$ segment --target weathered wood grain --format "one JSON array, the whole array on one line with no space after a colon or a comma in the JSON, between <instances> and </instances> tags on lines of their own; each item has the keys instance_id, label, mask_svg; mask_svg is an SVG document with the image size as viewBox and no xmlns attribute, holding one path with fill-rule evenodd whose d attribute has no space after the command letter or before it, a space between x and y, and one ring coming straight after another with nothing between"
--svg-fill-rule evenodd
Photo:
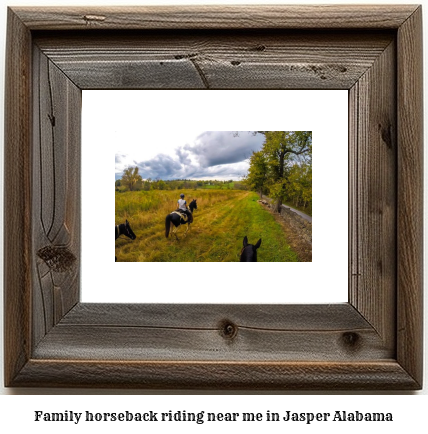
<instances>
[{"instance_id":1,"label":"weathered wood grain","mask_svg":"<svg viewBox=\"0 0 428 434\"><path fill-rule=\"evenodd\" d=\"M397 158L396 91L395 59L396 55L395 43L392 42L367 72L358 81L350 93L350 109L351 127L356 129L350 137L350 177L352 189L350 230L352 274L351 281L350 301L378 332L391 349L395 348L396 306L395 296L396 286L396 206Z\"/></svg>"},{"instance_id":2,"label":"weathered wood grain","mask_svg":"<svg viewBox=\"0 0 428 434\"><path fill-rule=\"evenodd\" d=\"M364 329L368 330L372 328L356 309L347 303L337 304L319 304L315 305L307 304L276 305L266 304L234 304L230 305L226 304L130 304L78 303L60 323L66 325L111 326L162 327L169 328L218 329L221 324L228 321L238 325L257 329L284 330L338 330L347 331L351 329Z\"/></svg>"},{"instance_id":3,"label":"weathered wood grain","mask_svg":"<svg viewBox=\"0 0 428 434\"><path fill-rule=\"evenodd\" d=\"M397 318L397 338L398 344L397 359L415 380L422 384L423 356L422 340L423 320L423 175L423 102L422 27L422 9L421 7L399 28L397 41L399 49L397 64L398 83L397 92L398 118L398 138L400 145L398 152L398 184L397 188L398 200L398 218L397 299L399 307Z\"/></svg>"},{"instance_id":4,"label":"weathered wood grain","mask_svg":"<svg viewBox=\"0 0 428 434\"><path fill-rule=\"evenodd\" d=\"M71 360L64 361L46 360L31 360L21 371L14 381L16 386L61 387L78 387L168 389L198 389L205 388L212 389L235 390L249 389L270 390L390 390L398 389L405 390L415 389L419 386L398 363L392 361L357 363L332 363L328 362L314 363L302 362L298 363L284 362L269 363L233 362L121 362L95 361L91 362Z\"/></svg>"},{"instance_id":5,"label":"weathered wood grain","mask_svg":"<svg viewBox=\"0 0 428 434\"><path fill-rule=\"evenodd\" d=\"M387 348L378 333L348 304L331 306L325 305L278 306L226 305L104 305L80 304L44 338L32 355L37 359L118 360L221 361L316 361L344 361L349 362L392 359L395 353Z\"/></svg>"},{"instance_id":6,"label":"weathered wood grain","mask_svg":"<svg viewBox=\"0 0 428 434\"><path fill-rule=\"evenodd\" d=\"M42 8L14 7L14 11L28 28L35 30L39 29L46 30L109 29L229 29L257 29L264 28L275 29L354 28L397 29L416 9L417 5L272 5L246 5L242 6L222 5L206 5L204 6L114 7L46 7Z\"/></svg>"},{"instance_id":7,"label":"weathered wood grain","mask_svg":"<svg viewBox=\"0 0 428 434\"><path fill-rule=\"evenodd\" d=\"M30 357L31 335L29 331L31 312L31 258L32 254L31 243L31 215L28 211L31 207L31 157L29 145L31 136L31 106L29 102L31 91L31 39L29 30L21 22L15 14L9 10L7 28L7 47L13 46L15 50L6 50L5 77L5 124L4 179L4 318L5 335L4 350L5 355L4 374L6 384L11 382Z\"/></svg>"},{"instance_id":8,"label":"weathered wood grain","mask_svg":"<svg viewBox=\"0 0 428 434\"><path fill-rule=\"evenodd\" d=\"M32 246L36 253L33 257L34 283L33 298L33 310L42 313L33 317L33 346L35 347L51 328L55 326L79 300L80 275L78 260L80 253L80 121L81 91L44 55L35 47L33 51L33 117L32 178L32 211L33 215L32 236Z\"/></svg>"},{"instance_id":9,"label":"weathered wood grain","mask_svg":"<svg viewBox=\"0 0 428 434\"><path fill-rule=\"evenodd\" d=\"M421 10L416 6L366 6L354 6L122 8L9 8L6 73L5 164L5 380L6 386L52 386L176 388L355 389L419 389L422 385L422 99ZM349 303L338 305L270 306L220 305L92 305L79 303L80 91L84 88L134 88L348 88L350 113L350 242ZM66 268L72 256L76 258L76 269Z\"/></svg>"},{"instance_id":10,"label":"weathered wood grain","mask_svg":"<svg viewBox=\"0 0 428 434\"><path fill-rule=\"evenodd\" d=\"M147 32L136 35L125 33L118 39L117 35L105 34L98 38L86 32L81 34L80 38L63 37L55 32L51 35L37 37L34 42L64 73L73 82L82 89L96 89L105 88L118 89L296 89L349 89L374 63L394 38L394 34L390 31L372 33L368 32L328 32L312 31L308 33L284 31L247 33L228 31L208 31L176 32Z\"/></svg>"}]
</instances>

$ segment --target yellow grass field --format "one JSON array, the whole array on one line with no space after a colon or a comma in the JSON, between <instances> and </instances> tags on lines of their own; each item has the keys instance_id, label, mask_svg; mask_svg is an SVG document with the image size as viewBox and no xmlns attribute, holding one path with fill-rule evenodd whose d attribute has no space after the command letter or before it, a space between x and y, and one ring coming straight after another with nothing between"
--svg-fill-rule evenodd
<instances>
[{"instance_id":1,"label":"yellow grass field","mask_svg":"<svg viewBox=\"0 0 428 434\"><path fill-rule=\"evenodd\" d=\"M195 189L196 190L164 191L159 190L116 193L115 224L123 223L128 220L137 238L133 241L123 237L115 241L117 261L129 262L238 262L244 236L247 236L250 243L255 244L260 237L262 242L258 252L258 262L283 262L298 261L297 256L291 249L285 237L282 227L275 221L274 217L257 202L258 196L253 192L239 190L209 189L211 190ZM178 240L173 237L165 238L165 217L175 209L180 193L184 193L188 204L196 198L198 209L193 213L194 221L190 226L189 232L184 236L187 225L181 225L177 233Z\"/></svg>"}]
</instances>

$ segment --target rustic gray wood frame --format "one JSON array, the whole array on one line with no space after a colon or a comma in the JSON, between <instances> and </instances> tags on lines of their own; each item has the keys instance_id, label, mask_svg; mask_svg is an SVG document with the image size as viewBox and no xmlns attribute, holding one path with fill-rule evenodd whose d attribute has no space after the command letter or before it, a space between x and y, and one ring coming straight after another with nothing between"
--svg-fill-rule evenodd
<instances>
[{"instance_id":1,"label":"rustic gray wood frame","mask_svg":"<svg viewBox=\"0 0 428 434\"><path fill-rule=\"evenodd\" d=\"M5 386L34 386L131 388L300 389L418 389L422 387L422 143L422 15L420 6L249 6L94 8L13 8L8 10L5 127L5 298ZM99 88L190 89L349 89L349 302L335 305L105 305L80 303L80 130L81 90Z\"/></svg>"}]
</instances>

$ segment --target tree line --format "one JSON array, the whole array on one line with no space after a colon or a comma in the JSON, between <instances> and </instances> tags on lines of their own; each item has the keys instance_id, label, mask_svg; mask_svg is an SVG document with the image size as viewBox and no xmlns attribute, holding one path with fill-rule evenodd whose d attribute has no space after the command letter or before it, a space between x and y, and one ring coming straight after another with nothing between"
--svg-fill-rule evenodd
<instances>
[{"instance_id":1,"label":"tree line","mask_svg":"<svg viewBox=\"0 0 428 434\"><path fill-rule=\"evenodd\" d=\"M263 134L265 138L261 151L253 152L249 160L249 169L244 181L250 188L256 191L261 195L265 194L274 200L276 205L276 211L280 211L281 205L286 202L298 207L311 210L312 206L312 131L257 131L253 134Z\"/></svg>"},{"instance_id":2,"label":"tree line","mask_svg":"<svg viewBox=\"0 0 428 434\"><path fill-rule=\"evenodd\" d=\"M139 172L139 168L137 166L125 168L122 175L122 178L115 181L115 188L117 192L130 191L140 191L189 189L208 188L231 189L235 189L244 190L248 189L247 185L242 182L238 182L231 180L224 181L222 180L200 180L178 179L174 180L150 179L152 178L143 179Z\"/></svg>"}]
</instances>

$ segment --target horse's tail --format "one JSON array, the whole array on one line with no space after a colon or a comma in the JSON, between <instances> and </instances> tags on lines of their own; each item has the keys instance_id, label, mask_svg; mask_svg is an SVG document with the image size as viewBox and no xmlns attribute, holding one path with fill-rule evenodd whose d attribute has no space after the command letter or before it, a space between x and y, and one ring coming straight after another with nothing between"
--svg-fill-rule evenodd
<instances>
[{"instance_id":1,"label":"horse's tail","mask_svg":"<svg viewBox=\"0 0 428 434\"><path fill-rule=\"evenodd\" d=\"M165 235L167 239L170 231L171 221L172 218L170 213L169 215L167 215L165 222Z\"/></svg>"}]
</instances>

